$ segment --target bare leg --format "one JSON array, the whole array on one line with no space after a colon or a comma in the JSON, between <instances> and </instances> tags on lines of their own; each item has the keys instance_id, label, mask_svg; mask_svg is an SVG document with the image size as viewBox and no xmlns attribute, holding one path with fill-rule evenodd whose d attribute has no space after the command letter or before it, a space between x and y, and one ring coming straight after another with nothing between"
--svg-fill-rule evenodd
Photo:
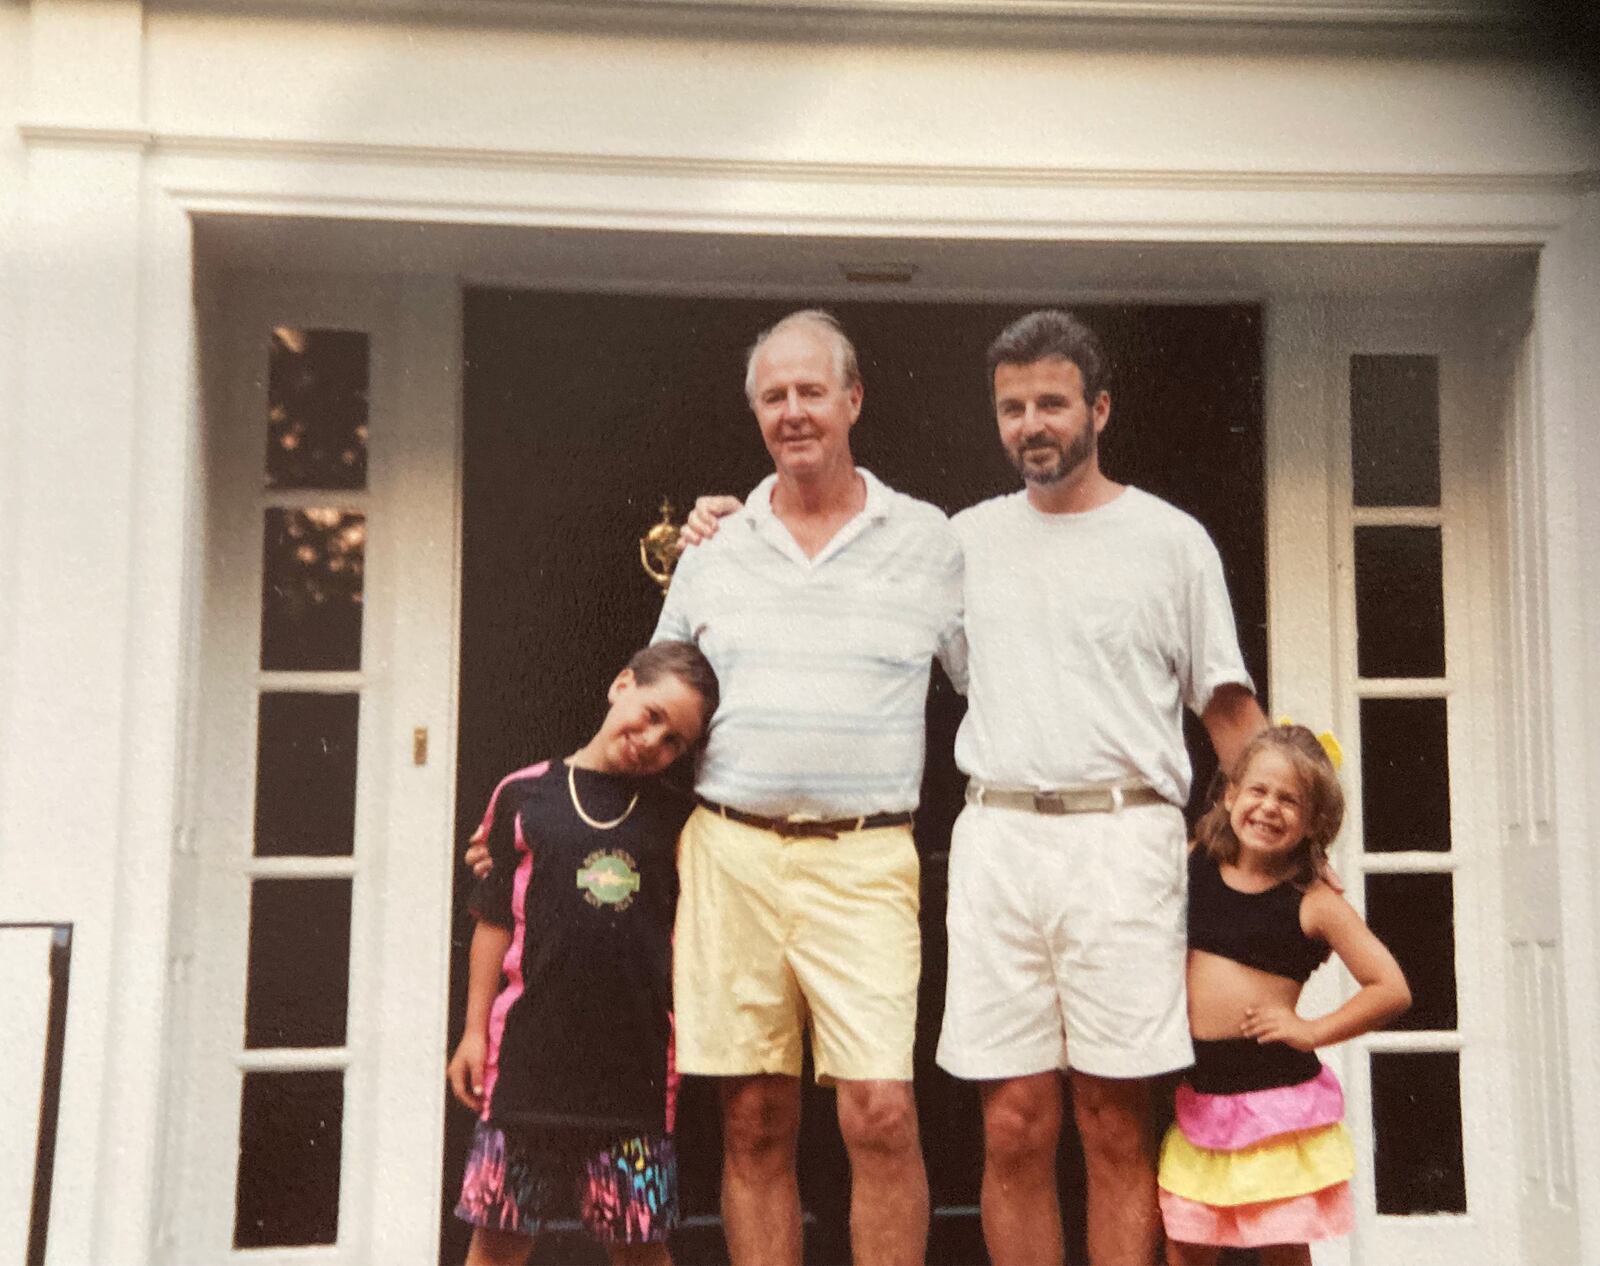
<instances>
[{"instance_id":1,"label":"bare leg","mask_svg":"<svg viewBox=\"0 0 1600 1266\"><path fill-rule=\"evenodd\" d=\"M1220 1254L1219 1246L1192 1244L1168 1240L1166 1254L1168 1266L1214 1266Z\"/></svg>"},{"instance_id":2,"label":"bare leg","mask_svg":"<svg viewBox=\"0 0 1600 1266\"><path fill-rule=\"evenodd\" d=\"M473 1231L465 1261L466 1266L523 1266L532 1252L534 1241L528 1235L479 1227Z\"/></svg>"},{"instance_id":3,"label":"bare leg","mask_svg":"<svg viewBox=\"0 0 1600 1266\"><path fill-rule=\"evenodd\" d=\"M1064 1259L1062 1224L1056 1181L1055 1160L1063 1110L1061 1076L1053 1071L1024 1077L984 1083L980 1088L983 1114L985 1155L980 1204L986 1245L993 1266L1058 1266Z\"/></svg>"},{"instance_id":4,"label":"bare leg","mask_svg":"<svg viewBox=\"0 0 1600 1266\"><path fill-rule=\"evenodd\" d=\"M1150 1137L1151 1113L1149 1082L1142 1079L1104 1079L1074 1071L1072 1081L1075 1115L1082 1140L1087 1174L1089 1259L1096 1266L1147 1266L1155 1262L1159 1220L1155 1159Z\"/></svg>"},{"instance_id":5,"label":"bare leg","mask_svg":"<svg viewBox=\"0 0 1600 1266\"><path fill-rule=\"evenodd\" d=\"M1260 1250L1260 1260L1263 1266L1311 1266L1312 1260L1308 1244L1298 1243L1263 1246Z\"/></svg>"},{"instance_id":6,"label":"bare leg","mask_svg":"<svg viewBox=\"0 0 1600 1266\"><path fill-rule=\"evenodd\" d=\"M837 1089L838 1120L851 1165L851 1245L855 1266L919 1266L925 1259L929 1219L929 1191L919 1136L915 1102L910 1081L839 1081Z\"/></svg>"},{"instance_id":7,"label":"bare leg","mask_svg":"<svg viewBox=\"0 0 1600 1266\"><path fill-rule=\"evenodd\" d=\"M645 1244L611 1244L607 1246L609 1259L613 1266L672 1266L672 1259L666 1245L662 1243L647 1243Z\"/></svg>"},{"instance_id":8,"label":"bare leg","mask_svg":"<svg viewBox=\"0 0 1600 1266\"><path fill-rule=\"evenodd\" d=\"M797 1078L777 1074L722 1079L720 1090L723 1116L724 1166L722 1180L722 1207L725 1232L732 1266L800 1266L802 1255L801 1210L796 1169L796 1155L800 1116L800 1086Z\"/></svg>"}]
</instances>

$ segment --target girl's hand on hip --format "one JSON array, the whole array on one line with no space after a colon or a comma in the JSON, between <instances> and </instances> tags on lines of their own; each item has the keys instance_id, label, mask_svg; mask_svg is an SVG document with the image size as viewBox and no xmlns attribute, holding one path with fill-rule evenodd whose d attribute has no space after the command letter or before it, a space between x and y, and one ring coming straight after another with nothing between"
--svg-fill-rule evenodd
<instances>
[{"instance_id":1,"label":"girl's hand on hip","mask_svg":"<svg viewBox=\"0 0 1600 1266\"><path fill-rule=\"evenodd\" d=\"M1258 1043L1281 1042L1299 1051L1313 1051L1316 1045L1310 1023L1301 1017L1291 1008L1278 1003L1247 1007L1241 1026L1242 1036L1255 1039Z\"/></svg>"}]
</instances>

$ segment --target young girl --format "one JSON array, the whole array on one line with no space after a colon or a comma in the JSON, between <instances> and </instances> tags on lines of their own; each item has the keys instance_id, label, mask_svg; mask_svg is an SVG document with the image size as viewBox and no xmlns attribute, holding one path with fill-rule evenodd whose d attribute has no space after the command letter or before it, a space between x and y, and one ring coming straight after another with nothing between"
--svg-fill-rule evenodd
<instances>
[{"instance_id":1,"label":"young girl","mask_svg":"<svg viewBox=\"0 0 1600 1266\"><path fill-rule=\"evenodd\" d=\"M1343 1093L1333 1073L1313 1051L1380 1027L1410 1006L1410 992L1397 962L1343 897L1320 876L1343 817L1343 797L1333 764L1316 737L1303 726L1281 725L1258 734L1239 758L1222 797L1201 820L1190 856L1188 995L1196 1063L1176 1093L1176 1119L1163 1144L1159 1174L1160 1198L1171 1266L1210 1266L1223 1246L1258 1246L1264 1266L1310 1263L1309 1241L1349 1233L1353 1219L1349 1184L1354 1154L1343 1122ZM1332 950L1361 986L1353 997L1331 1013L1310 1021L1295 1012L1303 984Z\"/></svg>"}]
</instances>

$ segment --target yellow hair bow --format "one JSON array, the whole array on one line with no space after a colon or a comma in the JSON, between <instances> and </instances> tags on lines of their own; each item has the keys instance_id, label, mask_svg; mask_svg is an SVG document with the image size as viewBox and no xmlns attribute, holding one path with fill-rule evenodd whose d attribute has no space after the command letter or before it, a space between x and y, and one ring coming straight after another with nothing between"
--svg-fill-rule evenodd
<instances>
[{"instance_id":1,"label":"yellow hair bow","mask_svg":"<svg viewBox=\"0 0 1600 1266\"><path fill-rule=\"evenodd\" d=\"M1336 772L1341 770L1344 757L1342 748L1334 734L1330 731L1324 731L1316 735L1317 740L1323 748ZM1280 716L1275 723L1281 726L1295 725L1293 718L1286 716Z\"/></svg>"}]
</instances>

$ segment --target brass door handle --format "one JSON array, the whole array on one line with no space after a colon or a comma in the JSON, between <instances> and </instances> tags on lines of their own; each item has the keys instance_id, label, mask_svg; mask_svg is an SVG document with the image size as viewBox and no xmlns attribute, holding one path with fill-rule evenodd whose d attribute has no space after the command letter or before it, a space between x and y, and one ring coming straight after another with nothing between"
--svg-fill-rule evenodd
<instances>
[{"instance_id":1,"label":"brass door handle","mask_svg":"<svg viewBox=\"0 0 1600 1266\"><path fill-rule=\"evenodd\" d=\"M669 499L663 498L660 513L662 517L639 538L639 553L641 566L645 572L659 587L664 597L670 585L672 573L682 549L680 539L681 527L673 522L673 507Z\"/></svg>"}]
</instances>

